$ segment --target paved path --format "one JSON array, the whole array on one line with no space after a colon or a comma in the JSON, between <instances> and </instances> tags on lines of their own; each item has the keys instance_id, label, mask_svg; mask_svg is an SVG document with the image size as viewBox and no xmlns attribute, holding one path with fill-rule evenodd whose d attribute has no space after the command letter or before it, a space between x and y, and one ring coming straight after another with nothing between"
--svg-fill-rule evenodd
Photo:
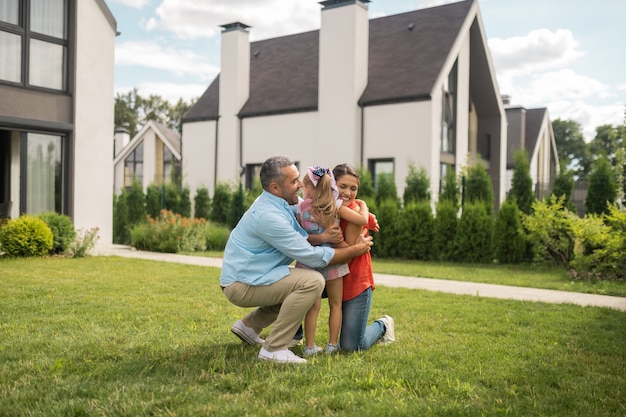
<instances>
[{"instance_id":1,"label":"paved path","mask_svg":"<svg viewBox=\"0 0 626 417\"><path fill-rule=\"evenodd\" d=\"M626 297L619 297L540 289L468 282L410 277L382 274L374 274L377 285L409 288L485 297L554 303L568 303L586 306L601 306L626 311ZM115 256L180 263L221 268L223 259L139 251L120 245L111 245L96 247L96 254L103 256Z\"/></svg>"}]
</instances>

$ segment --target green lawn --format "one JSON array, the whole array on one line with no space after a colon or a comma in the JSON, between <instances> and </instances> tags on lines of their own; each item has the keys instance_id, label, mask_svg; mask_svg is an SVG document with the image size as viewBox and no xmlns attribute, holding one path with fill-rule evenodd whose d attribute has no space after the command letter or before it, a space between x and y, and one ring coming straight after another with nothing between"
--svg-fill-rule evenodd
<instances>
[{"instance_id":1,"label":"green lawn","mask_svg":"<svg viewBox=\"0 0 626 417\"><path fill-rule=\"evenodd\" d=\"M370 320L387 313L395 318L397 343L387 346L375 346L367 352L316 357L305 365L280 365L257 360L258 347L245 346L228 331L232 323L247 312L228 303L218 287L219 269L114 257L0 260L0 416L428 416L626 416L626 313L604 308L500 300L385 287L376 289ZM326 342L328 308L324 306L319 319L318 344Z\"/></svg>"},{"instance_id":2,"label":"green lawn","mask_svg":"<svg viewBox=\"0 0 626 417\"><path fill-rule=\"evenodd\" d=\"M565 267L527 264L507 265L466 264L399 260L373 258L373 271L377 273L405 276L464 281L566 291L626 297L626 281L597 281L573 280ZM186 255L213 257L219 258L223 257L223 252L194 252Z\"/></svg>"}]
</instances>

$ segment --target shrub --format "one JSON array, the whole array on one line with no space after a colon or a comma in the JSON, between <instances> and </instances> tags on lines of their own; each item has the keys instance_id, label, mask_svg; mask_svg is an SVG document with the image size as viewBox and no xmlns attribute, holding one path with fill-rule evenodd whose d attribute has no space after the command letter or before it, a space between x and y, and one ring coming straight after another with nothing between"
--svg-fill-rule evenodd
<instances>
[{"instance_id":1,"label":"shrub","mask_svg":"<svg viewBox=\"0 0 626 417\"><path fill-rule=\"evenodd\" d=\"M125 197L126 191L123 189L120 195L113 195L113 243L126 244L130 242L129 232L127 227L128 223L128 210Z\"/></svg>"},{"instance_id":2,"label":"shrub","mask_svg":"<svg viewBox=\"0 0 626 417\"><path fill-rule=\"evenodd\" d=\"M231 228L235 227L245 211L246 210L244 201L245 199L245 194L243 188L243 186L240 182L238 189L232 193L229 206L228 217L227 225Z\"/></svg>"},{"instance_id":3,"label":"shrub","mask_svg":"<svg viewBox=\"0 0 626 417\"><path fill-rule=\"evenodd\" d=\"M202 218L208 220L210 215L210 207L211 203L209 193L207 187L199 187L196 191L196 195L194 198L194 218L198 219Z\"/></svg>"},{"instance_id":4,"label":"shrub","mask_svg":"<svg viewBox=\"0 0 626 417\"><path fill-rule=\"evenodd\" d=\"M358 198L365 200L375 200L376 196L376 192L373 186L373 182L371 174L365 167L360 167L356 169L359 176L359 183Z\"/></svg>"},{"instance_id":5,"label":"shrub","mask_svg":"<svg viewBox=\"0 0 626 417\"><path fill-rule=\"evenodd\" d=\"M76 233L72 221L68 216L53 212L46 212L48 213L43 213L38 216L41 219L48 225L53 234L53 245L51 253L58 254L65 253L70 247L70 246L76 237Z\"/></svg>"},{"instance_id":6,"label":"shrub","mask_svg":"<svg viewBox=\"0 0 626 417\"><path fill-rule=\"evenodd\" d=\"M429 201L423 201L419 202L411 202L405 205L398 219L398 227L395 235L397 251L397 255L405 259L426 260L431 259L433 252L433 244L434 222L431 207Z\"/></svg>"},{"instance_id":7,"label":"shrub","mask_svg":"<svg viewBox=\"0 0 626 417\"><path fill-rule=\"evenodd\" d=\"M405 205L410 202L431 201L430 184L430 179L424 167L420 167L418 170L412 162L409 166L409 172L406 178L406 186L403 193L403 201Z\"/></svg>"},{"instance_id":8,"label":"shrub","mask_svg":"<svg viewBox=\"0 0 626 417\"><path fill-rule=\"evenodd\" d=\"M146 206L146 214L152 217L157 217L164 204L163 197L163 187L154 183L152 183L147 187L146 192L145 200Z\"/></svg>"},{"instance_id":9,"label":"shrub","mask_svg":"<svg viewBox=\"0 0 626 417\"><path fill-rule=\"evenodd\" d=\"M527 244L519 210L515 201L507 199L502 205L497 215L494 230L494 255L496 260L500 263L518 263L525 259L526 255L526 248Z\"/></svg>"},{"instance_id":10,"label":"shrub","mask_svg":"<svg viewBox=\"0 0 626 417\"><path fill-rule=\"evenodd\" d=\"M377 206L380 206L381 202L385 200L391 201L395 201L396 207L397 209L399 205L398 202L398 198L397 189L394 180L393 175L389 173L384 173L378 175L376 179L376 196L375 200Z\"/></svg>"},{"instance_id":11,"label":"shrub","mask_svg":"<svg viewBox=\"0 0 626 417\"><path fill-rule=\"evenodd\" d=\"M608 215L588 215L582 219L577 219L573 224L575 236L579 241L576 246L574 258L570 263L572 276L583 279L626 279L626 212L620 212L616 205L610 205Z\"/></svg>"},{"instance_id":12,"label":"shrub","mask_svg":"<svg viewBox=\"0 0 626 417\"><path fill-rule=\"evenodd\" d=\"M434 223L434 235L433 240L434 252L434 258L443 261L452 261L456 258L455 249L455 243L458 221L458 203L448 200L440 200L437 205Z\"/></svg>"},{"instance_id":13,"label":"shrub","mask_svg":"<svg viewBox=\"0 0 626 417\"><path fill-rule=\"evenodd\" d=\"M459 202L459 187L457 182L457 178L454 169L448 169L443 181L442 193L439 198L439 201L447 201L452 203L454 207L458 212Z\"/></svg>"},{"instance_id":14,"label":"shrub","mask_svg":"<svg viewBox=\"0 0 626 417\"><path fill-rule=\"evenodd\" d=\"M533 191L533 184L530 172L530 167L527 154L525 150L516 150L514 157L514 166L511 187L508 197L515 201L519 210L526 214L531 214L532 204L535 198Z\"/></svg>"},{"instance_id":15,"label":"shrub","mask_svg":"<svg viewBox=\"0 0 626 417\"><path fill-rule=\"evenodd\" d=\"M210 220L224 225L228 225L228 212L229 210L232 192L230 186L225 183L218 183L215 188L212 200Z\"/></svg>"},{"instance_id":16,"label":"shrub","mask_svg":"<svg viewBox=\"0 0 626 417\"><path fill-rule=\"evenodd\" d=\"M0 248L6 257L31 257L44 256L50 253L53 248L53 233L46 223L41 218L25 215L18 218L10 220L7 224L0 229Z\"/></svg>"},{"instance_id":17,"label":"shrub","mask_svg":"<svg viewBox=\"0 0 626 417\"><path fill-rule=\"evenodd\" d=\"M225 247L230 234L230 230L225 226L218 224L207 222L204 228L204 235L206 243L206 250L223 251Z\"/></svg>"},{"instance_id":18,"label":"shrub","mask_svg":"<svg viewBox=\"0 0 626 417\"><path fill-rule=\"evenodd\" d=\"M99 235L98 234L99 228L95 227L87 230L79 229L77 233L76 237L74 241L69 248L68 253L70 256L75 258L80 257L85 257L90 255L96 244L99 239Z\"/></svg>"},{"instance_id":19,"label":"shrub","mask_svg":"<svg viewBox=\"0 0 626 417\"><path fill-rule=\"evenodd\" d=\"M464 189L464 204L481 202L486 207L489 214L493 214L494 195L491 180L486 169L482 163L477 163L467 169L465 178Z\"/></svg>"},{"instance_id":20,"label":"shrub","mask_svg":"<svg viewBox=\"0 0 626 417\"><path fill-rule=\"evenodd\" d=\"M466 203L463 209L458 225L455 243L456 248L457 260L465 262L480 263L487 263L492 261L492 247L493 217L488 213L484 202L480 201L472 203Z\"/></svg>"},{"instance_id":21,"label":"shrub","mask_svg":"<svg viewBox=\"0 0 626 417\"><path fill-rule=\"evenodd\" d=\"M137 249L157 252L176 253L183 251L187 252L196 251L202 251L206 249L206 240L204 232L204 226L207 222L202 219L192 219L186 218L167 210L162 210L156 219L147 216L148 221L134 226L130 229L131 245Z\"/></svg>"},{"instance_id":22,"label":"shrub","mask_svg":"<svg viewBox=\"0 0 626 417\"><path fill-rule=\"evenodd\" d=\"M374 245L372 248L372 255L375 256L390 258L397 256L397 243L396 234L399 214L398 211L397 200L393 199L388 199L382 201L378 206L377 218L380 226L380 230L374 237Z\"/></svg>"},{"instance_id":23,"label":"shrub","mask_svg":"<svg viewBox=\"0 0 626 417\"><path fill-rule=\"evenodd\" d=\"M573 212L576 213L576 206L571 200L573 192L574 185L573 174L574 174L572 170L562 169L556 176L554 180L552 195L559 197L564 197L564 207Z\"/></svg>"},{"instance_id":24,"label":"shrub","mask_svg":"<svg viewBox=\"0 0 626 417\"><path fill-rule=\"evenodd\" d=\"M593 163L593 170L588 177L588 193L585 202L585 206L587 213L594 214L601 214L609 212L609 205L615 202L617 195L617 187L613 172L609 162L606 157L600 157Z\"/></svg>"},{"instance_id":25,"label":"shrub","mask_svg":"<svg viewBox=\"0 0 626 417\"><path fill-rule=\"evenodd\" d=\"M533 204L533 215L523 216L523 223L527 231L529 240L536 258L551 263L566 266L572 261L575 238L573 228L573 222L577 219L576 215L564 208L564 197L557 198L551 195L550 199L543 201L536 200Z\"/></svg>"},{"instance_id":26,"label":"shrub","mask_svg":"<svg viewBox=\"0 0 626 417\"><path fill-rule=\"evenodd\" d=\"M144 221L146 215L145 198L142 185L136 178L131 187L125 191L128 191L121 195L126 199L127 215L127 228L131 226Z\"/></svg>"}]
</instances>

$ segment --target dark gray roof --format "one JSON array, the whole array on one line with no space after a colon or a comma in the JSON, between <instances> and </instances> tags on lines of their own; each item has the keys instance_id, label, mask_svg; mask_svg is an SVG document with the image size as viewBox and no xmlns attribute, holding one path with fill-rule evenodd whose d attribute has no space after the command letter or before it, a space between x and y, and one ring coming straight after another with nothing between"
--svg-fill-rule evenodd
<instances>
[{"instance_id":1,"label":"dark gray roof","mask_svg":"<svg viewBox=\"0 0 626 417\"><path fill-rule=\"evenodd\" d=\"M528 154L529 161L533 153L538 140L540 131L545 115L547 111L547 108L536 108L534 109L528 109L526 113L526 134L525 143Z\"/></svg>"},{"instance_id":2,"label":"dark gray roof","mask_svg":"<svg viewBox=\"0 0 626 417\"><path fill-rule=\"evenodd\" d=\"M155 121L155 124L159 130L161 134L165 136L169 142L180 155L181 149L181 138L179 134L164 124Z\"/></svg>"},{"instance_id":3,"label":"dark gray roof","mask_svg":"<svg viewBox=\"0 0 626 417\"><path fill-rule=\"evenodd\" d=\"M474 0L467 0L446 5L370 20L369 25L369 54L368 85L359 101L361 105L428 99L436 79L447 57ZM318 101L319 30L250 43L250 91L249 98L239 113L240 117L317 110ZM219 114L219 75L184 117L183 122L218 119Z\"/></svg>"}]
</instances>

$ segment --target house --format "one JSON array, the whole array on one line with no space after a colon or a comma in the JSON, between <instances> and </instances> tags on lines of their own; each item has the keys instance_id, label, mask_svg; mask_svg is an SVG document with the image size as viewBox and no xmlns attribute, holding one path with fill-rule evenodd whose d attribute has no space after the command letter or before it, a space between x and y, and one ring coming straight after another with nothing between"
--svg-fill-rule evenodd
<instances>
[{"instance_id":1,"label":"house","mask_svg":"<svg viewBox=\"0 0 626 417\"><path fill-rule=\"evenodd\" d=\"M368 168L374 179L381 173L392 173L400 196L411 164L424 167L431 180L431 195L439 195L440 181L448 170L458 172L470 161L481 160L487 168L495 188L496 206L503 200L506 163L506 119L477 1L471 0L368 20L368 0L321 0L321 26L318 30L249 43L250 27L240 22L221 26L221 72L183 119L183 177L193 196L197 187L206 186L211 194L217 182L244 181L248 187L265 158L279 154L294 158L301 167L320 164L330 167L343 162Z\"/></svg>"},{"instance_id":2,"label":"house","mask_svg":"<svg viewBox=\"0 0 626 417\"><path fill-rule=\"evenodd\" d=\"M116 153L113 164L114 168L114 190L116 195L120 193L123 188L131 186L135 178L143 185L144 193L150 183L161 184L171 179L173 169L175 173L180 171L181 151L181 140L179 134L163 124L151 120L147 122L132 140L128 141L128 135L125 130L116 134L116 140L115 145Z\"/></svg>"},{"instance_id":3,"label":"house","mask_svg":"<svg viewBox=\"0 0 626 417\"><path fill-rule=\"evenodd\" d=\"M544 198L550 195L554 179L559 171L559 162L554 134L547 108L541 108L527 109L523 106L510 104L510 97L504 95L503 100L508 121L507 138L507 156L506 191L510 190L514 167L514 158L515 152L521 149L526 151L530 167L530 174L535 188L534 190L536 198Z\"/></svg>"},{"instance_id":4,"label":"house","mask_svg":"<svg viewBox=\"0 0 626 417\"><path fill-rule=\"evenodd\" d=\"M77 229L99 228L100 243L112 242L112 203L113 177L111 162L111 134L114 124L113 94L114 90L114 52L117 23L103 0L57 0L51 1L5 0L0 9L0 203L5 212L0 214L12 218L25 214L35 215L51 210L71 217Z\"/></svg>"}]
</instances>

